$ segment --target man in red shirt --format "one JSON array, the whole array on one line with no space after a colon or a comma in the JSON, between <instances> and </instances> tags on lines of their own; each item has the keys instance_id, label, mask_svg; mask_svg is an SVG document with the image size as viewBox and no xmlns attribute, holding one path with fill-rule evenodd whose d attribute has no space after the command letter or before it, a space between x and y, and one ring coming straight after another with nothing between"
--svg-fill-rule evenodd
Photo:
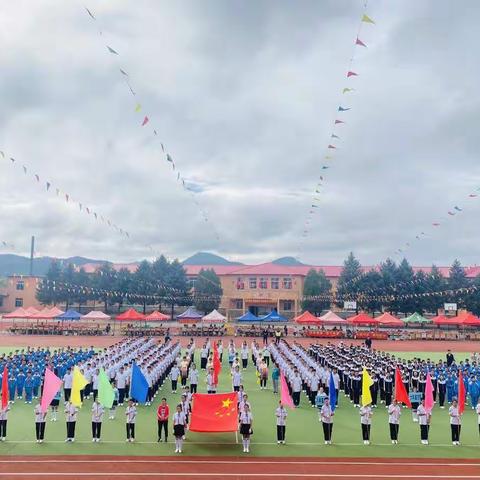
<instances>
[{"instance_id":1,"label":"man in red shirt","mask_svg":"<svg viewBox=\"0 0 480 480\"><path fill-rule=\"evenodd\" d=\"M169 441L168 440L168 425L169 411L169 407L166 401L166 398L162 398L161 403L158 408L157 412L158 430L158 438L157 442L161 442L161 436L162 428L164 429L165 437L165 442Z\"/></svg>"}]
</instances>

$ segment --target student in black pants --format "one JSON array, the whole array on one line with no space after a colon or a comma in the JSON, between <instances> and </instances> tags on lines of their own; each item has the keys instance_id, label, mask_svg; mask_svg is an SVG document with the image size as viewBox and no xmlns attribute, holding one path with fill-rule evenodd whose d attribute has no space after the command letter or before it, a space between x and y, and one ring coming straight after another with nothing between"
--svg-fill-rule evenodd
<instances>
[{"instance_id":1,"label":"student in black pants","mask_svg":"<svg viewBox=\"0 0 480 480\"><path fill-rule=\"evenodd\" d=\"M40 402L35 406L34 412L35 416L36 443L42 443L44 439L45 425L45 421L47 412L42 412Z\"/></svg>"}]
</instances>

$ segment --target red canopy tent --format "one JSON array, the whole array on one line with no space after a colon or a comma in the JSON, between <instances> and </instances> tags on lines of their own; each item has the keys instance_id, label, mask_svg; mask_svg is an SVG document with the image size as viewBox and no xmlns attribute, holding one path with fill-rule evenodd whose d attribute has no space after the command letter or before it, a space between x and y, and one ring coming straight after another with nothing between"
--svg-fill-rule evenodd
<instances>
[{"instance_id":1,"label":"red canopy tent","mask_svg":"<svg viewBox=\"0 0 480 480\"><path fill-rule=\"evenodd\" d=\"M457 318L457 319L461 319L462 322L461 325L468 326L480 327L480 319L476 316L473 314L469 312L465 312L460 314Z\"/></svg>"},{"instance_id":2,"label":"red canopy tent","mask_svg":"<svg viewBox=\"0 0 480 480\"><path fill-rule=\"evenodd\" d=\"M385 312L376 319L381 326L403 327L404 326L404 322L387 312Z\"/></svg>"},{"instance_id":3,"label":"red canopy tent","mask_svg":"<svg viewBox=\"0 0 480 480\"><path fill-rule=\"evenodd\" d=\"M171 317L158 311L154 311L145 317L145 320L148 321L168 321L172 318Z\"/></svg>"},{"instance_id":4,"label":"red canopy tent","mask_svg":"<svg viewBox=\"0 0 480 480\"><path fill-rule=\"evenodd\" d=\"M300 324L307 325L319 325L322 323L320 319L315 316L308 311L305 311L294 319L295 322Z\"/></svg>"},{"instance_id":5,"label":"red canopy tent","mask_svg":"<svg viewBox=\"0 0 480 480\"><path fill-rule=\"evenodd\" d=\"M51 308L45 307L42 310L37 313L30 316L29 318L40 320L38 319L52 319L58 316L63 314L64 312L56 307Z\"/></svg>"},{"instance_id":6,"label":"red canopy tent","mask_svg":"<svg viewBox=\"0 0 480 480\"><path fill-rule=\"evenodd\" d=\"M30 315L26 310L21 307L20 307L10 313L5 314L1 317L5 319L9 319L26 318L30 316Z\"/></svg>"},{"instance_id":7,"label":"red canopy tent","mask_svg":"<svg viewBox=\"0 0 480 480\"><path fill-rule=\"evenodd\" d=\"M433 324L438 326L445 325L452 325L457 326L462 325L462 319L459 317L447 317L444 315L438 315L432 319Z\"/></svg>"},{"instance_id":8,"label":"red canopy tent","mask_svg":"<svg viewBox=\"0 0 480 480\"><path fill-rule=\"evenodd\" d=\"M25 310L29 316L37 314L40 311L34 307L29 307Z\"/></svg>"},{"instance_id":9,"label":"red canopy tent","mask_svg":"<svg viewBox=\"0 0 480 480\"><path fill-rule=\"evenodd\" d=\"M363 312L359 314L351 317L347 319L348 322L355 325L376 325L378 324L378 320L373 318L366 314L366 313Z\"/></svg>"},{"instance_id":10,"label":"red canopy tent","mask_svg":"<svg viewBox=\"0 0 480 480\"><path fill-rule=\"evenodd\" d=\"M144 315L132 308L130 308L121 314L117 315L116 319L122 321L136 321L145 320L146 316Z\"/></svg>"}]
</instances>

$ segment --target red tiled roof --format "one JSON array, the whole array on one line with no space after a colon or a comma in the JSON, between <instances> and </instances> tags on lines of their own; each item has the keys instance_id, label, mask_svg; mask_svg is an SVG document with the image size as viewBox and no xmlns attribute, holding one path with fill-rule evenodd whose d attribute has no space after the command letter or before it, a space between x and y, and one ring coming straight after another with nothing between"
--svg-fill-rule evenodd
<instances>
[{"instance_id":1,"label":"red tiled roof","mask_svg":"<svg viewBox=\"0 0 480 480\"><path fill-rule=\"evenodd\" d=\"M239 269L243 267L238 265L183 265L187 275L198 275L201 269L213 269L217 275L223 275L228 274Z\"/></svg>"}]
</instances>

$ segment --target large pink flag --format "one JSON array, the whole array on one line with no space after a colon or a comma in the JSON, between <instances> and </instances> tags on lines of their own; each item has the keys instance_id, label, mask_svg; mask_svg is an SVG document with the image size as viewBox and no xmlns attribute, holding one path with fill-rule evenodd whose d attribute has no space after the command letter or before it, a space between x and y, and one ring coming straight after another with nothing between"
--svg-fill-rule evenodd
<instances>
[{"instance_id":1,"label":"large pink flag","mask_svg":"<svg viewBox=\"0 0 480 480\"><path fill-rule=\"evenodd\" d=\"M45 373L43 392L41 400L41 411L46 413L51 402L57 393L61 389L62 382L50 369L46 368Z\"/></svg>"},{"instance_id":2,"label":"large pink flag","mask_svg":"<svg viewBox=\"0 0 480 480\"><path fill-rule=\"evenodd\" d=\"M288 406L289 408L294 409L295 407L291 396L289 392L288 386L284 375L282 371L281 376L281 401L284 406Z\"/></svg>"},{"instance_id":3,"label":"large pink flag","mask_svg":"<svg viewBox=\"0 0 480 480\"><path fill-rule=\"evenodd\" d=\"M426 379L425 392L425 408L429 414L432 410L434 405L433 390L433 385L431 379L430 374L428 371Z\"/></svg>"}]
</instances>

